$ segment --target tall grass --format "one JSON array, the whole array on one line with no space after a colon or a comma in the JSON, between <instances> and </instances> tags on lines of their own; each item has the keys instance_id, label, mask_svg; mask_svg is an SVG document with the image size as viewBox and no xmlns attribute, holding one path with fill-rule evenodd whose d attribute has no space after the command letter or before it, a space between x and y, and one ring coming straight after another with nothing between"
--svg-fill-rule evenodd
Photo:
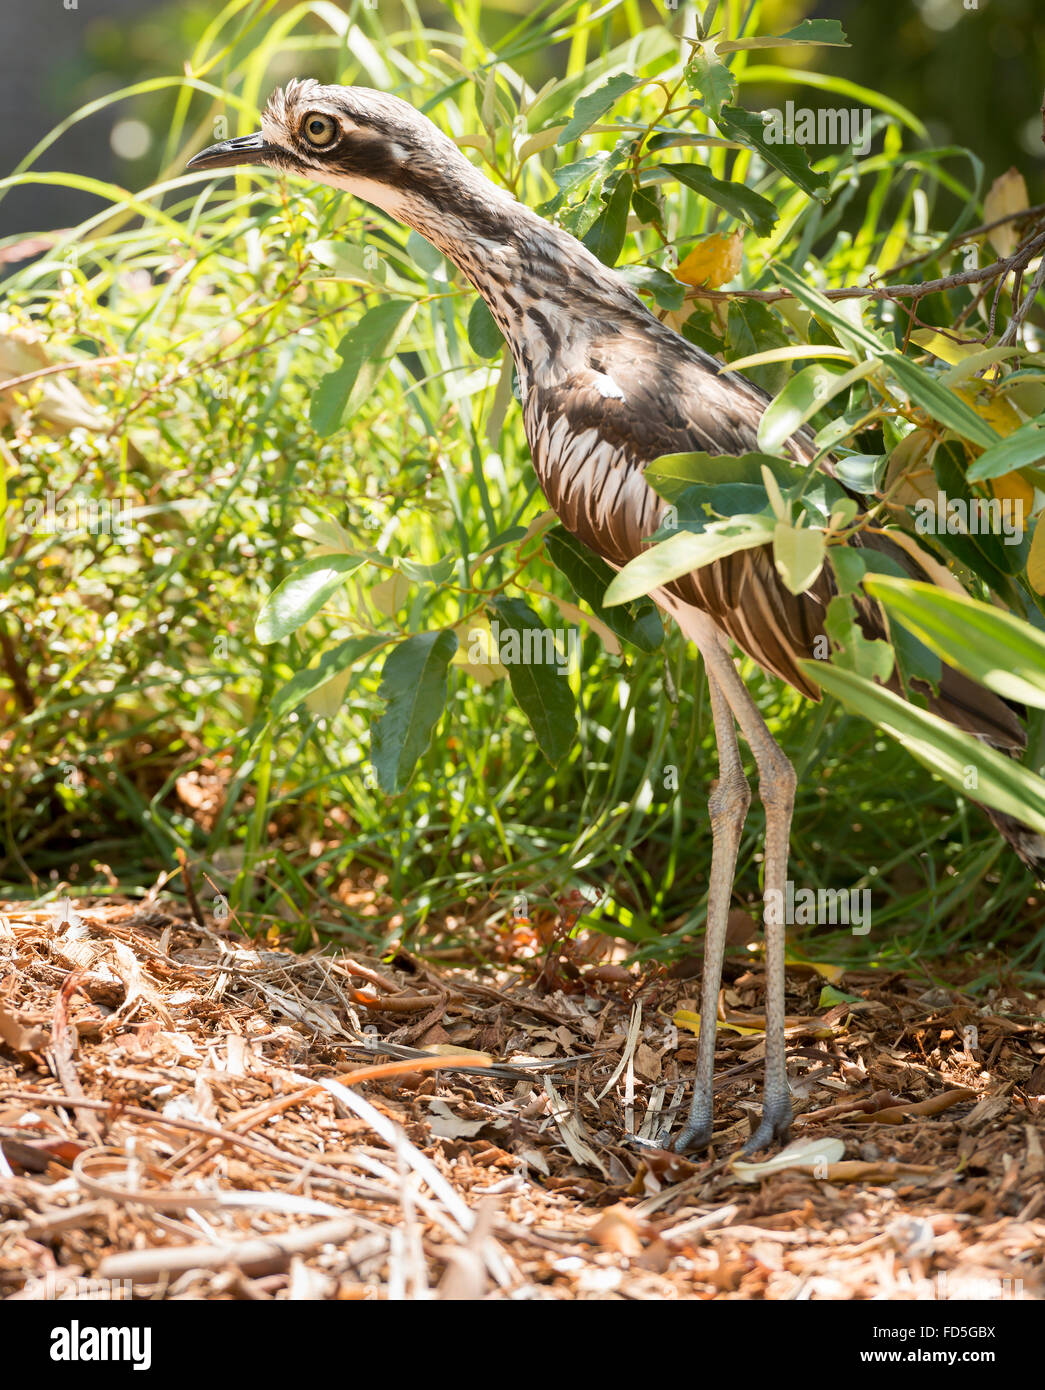
<instances>
[{"instance_id":1,"label":"tall grass","mask_svg":"<svg viewBox=\"0 0 1045 1390\"><path fill-rule=\"evenodd\" d=\"M614 654L585 626L580 670L570 677L580 714L576 743L556 769L545 761L505 682L453 667L447 711L405 792L388 798L369 769L369 720L379 709L380 648L285 718L271 714L280 691L321 653L351 636L459 627L490 593L520 594L554 628L574 594L527 529L542 512L505 356L479 357L469 337L472 291L425 243L356 201L256 170L218 181L183 173L186 156L213 137L252 130L269 88L303 73L400 92L468 146L490 174L532 206L555 203L555 140L535 138L566 120L578 99L624 70L650 80L578 144L576 157L611 148L625 135L696 151L718 177L751 178L781 213L770 238L749 238L740 283L763 284L771 257L833 285L923 252L951 229L934 225L935 198L947 190L972 218L981 194L977 164L960 151L929 150L917 118L875 94L737 55L741 92L793 79L869 103L890 120L882 154L829 153L820 161L836 196L823 206L711 137L697 116L661 117L687 53L671 24L636 3L453 4L434 26L428 8L230 0L169 77L135 84L73 114L144 101L166 133L156 182L136 193L73 174L37 174L38 146L0 189L43 180L97 194L100 209L6 281L8 377L41 367L28 336L63 373L37 376L5 398L6 547L0 564L1 882L10 896L145 890L163 875L179 891L178 850L185 851L201 896L250 930L288 924L302 942L327 933L386 942L483 944L479 926L506 916L517 894L540 907L579 887L596 902L588 920L646 957L682 951L703 916L711 844L704 799L716 765L704 684L692 651L673 633L658 652ZM1026 965L1039 957L1026 878L981 817L868 726L829 703L812 707L750 667L745 672L770 724L801 770L792 874L801 884L873 888L876 930L868 940L837 933L814 949L841 957L901 960L1017 939ZM309 423L312 398L351 325L390 294L418 305L398 352L336 431L323 438ZM264 646L254 628L263 601L302 559L336 547L364 549L370 559L306 627ZM662 270L729 218L689 189L669 189L660 226L631 221L621 263ZM25 507L52 498L103 499L130 507L131 535L27 529ZM755 806L742 846L736 902L757 903L762 817ZM723 5L731 33L754 32L761 6ZM448 579L408 579L399 559L424 566L453 558ZM713 333L716 310L706 303L689 321L693 333Z\"/></svg>"}]
</instances>

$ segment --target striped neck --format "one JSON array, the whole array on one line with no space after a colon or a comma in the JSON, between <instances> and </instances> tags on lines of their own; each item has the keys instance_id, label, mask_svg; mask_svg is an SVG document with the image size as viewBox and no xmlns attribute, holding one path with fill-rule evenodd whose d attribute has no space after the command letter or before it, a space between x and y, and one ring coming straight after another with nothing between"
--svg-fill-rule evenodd
<instances>
[{"instance_id":1,"label":"striped neck","mask_svg":"<svg viewBox=\"0 0 1045 1390\"><path fill-rule=\"evenodd\" d=\"M444 161L435 177L401 186L351 175L331 174L323 180L376 206L419 233L458 267L485 300L513 354L523 386L561 377L594 334L619 327L623 320L661 327L629 287L574 237L544 220L484 176L455 149L454 156Z\"/></svg>"}]
</instances>

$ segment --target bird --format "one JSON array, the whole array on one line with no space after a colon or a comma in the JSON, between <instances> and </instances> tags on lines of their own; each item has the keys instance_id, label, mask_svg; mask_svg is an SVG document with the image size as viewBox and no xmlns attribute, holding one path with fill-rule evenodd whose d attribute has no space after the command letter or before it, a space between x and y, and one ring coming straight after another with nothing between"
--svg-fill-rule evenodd
<instances>
[{"instance_id":1,"label":"bird","mask_svg":"<svg viewBox=\"0 0 1045 1390\"><path fill-rule=\"evenodd\" d=\"M569 533L618 571L642 552L664 519L668 505L646 481L646 467L659 456L687 452L740 456L758 450L757 428L770 399L758 386L660 321L623 279L565 230L546 220L485 176L435 123L397 95L364 87L328 85L304 78L273 92L256 132L218 142L192 157L187 168L208 173L251 163L354 195L419 233L455 265L486 303L514 358L525 430L536 474L547 501ZM657 589L650 595L701 653L719 760L707 805L712 835L696 1073L689 1113L673 1145L677 1152L705 1149L712 1141L715 1030L737 853L752 797L738 745L738 727L753 756L765 818L763 889L766 903L783 901L797 776L738 672L729 644L810 699L820 699L820 689L802 667L824 640L826 608L836 590L828 565L802 594L791 593L776 570L769 545L735 552ZM765 1061L761 1118L744 1149L750 1155L788 1139L794 1114L785 1051L785 926L778 913L765 912ZM1018 708L946 665L937 690L925 691L930 710L1014 757L1027 743ZM1045 862L1045 840L1010 817L987 811L1026 863L1039 870ZM863 533L859 543L887 551L910 575L935 582L932 574L886 536ZM886 619L871 598L860 596L857 615L866 637L887 636ZM809 463L816 453L811 436L800 432L788 444L795 461Z\"/></svg>"}]
</instances>

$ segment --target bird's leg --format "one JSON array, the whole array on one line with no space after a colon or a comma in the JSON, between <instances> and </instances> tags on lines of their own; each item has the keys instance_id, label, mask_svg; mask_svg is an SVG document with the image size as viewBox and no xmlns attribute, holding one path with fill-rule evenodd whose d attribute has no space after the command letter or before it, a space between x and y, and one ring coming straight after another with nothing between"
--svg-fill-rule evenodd
<instances>
[{"instance_id":1,"label":"bird's leg","mask_svg":"<svg viewBox=\"0 0 1045 1390\"><path fill-rule=\"evenodd\" d=\"M717 1012L726 938L728 913L739 843L752 796L740 760L733 713L711 671L707 672L719 762L719 778L711 792L708 803L713 843L707 910L701 996L701 1017L696 1078L690 1110L685 1124L675 1144L676 1151L705 1147L711 1140L713 1113L713 1078Z\"/></svg>"},{"instance_id":2,"label":"bird's leg","mask_svg":"<svg viewBox=\"0 0 1045 1390\"><path fill-rule=\"evenodd\" d=\"M783 920L790 832L796 785L796 772L772 736L727 651L718 643L701 648L710 677L716 680L751 749L759 774L759 792L766 814L764 877L766 975L765 1038L766 1060L762 1122L743 1150L747 1154L755 1153L777 1140L786 1142L793 1116L785 1059L785 924Z\"/></svg>"}]
</instances>

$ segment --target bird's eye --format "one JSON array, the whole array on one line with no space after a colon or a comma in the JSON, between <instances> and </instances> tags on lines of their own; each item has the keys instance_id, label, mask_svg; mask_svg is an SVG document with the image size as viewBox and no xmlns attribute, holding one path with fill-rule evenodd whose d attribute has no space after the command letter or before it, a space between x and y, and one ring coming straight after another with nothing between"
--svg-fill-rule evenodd
<instances>
[{"instance_id":1,"label":"bird's eye","mask_svg":"<svg viewBox=\"0 0 1045 1390\"><path fill-rule=\"evenodd\" d=\"M324 148L333 143L338 132L337 126L334 120L326 114L314 112L306 115L302 128L305 137L310 144L317 148Z\"/></svg>"}]
</instances>

